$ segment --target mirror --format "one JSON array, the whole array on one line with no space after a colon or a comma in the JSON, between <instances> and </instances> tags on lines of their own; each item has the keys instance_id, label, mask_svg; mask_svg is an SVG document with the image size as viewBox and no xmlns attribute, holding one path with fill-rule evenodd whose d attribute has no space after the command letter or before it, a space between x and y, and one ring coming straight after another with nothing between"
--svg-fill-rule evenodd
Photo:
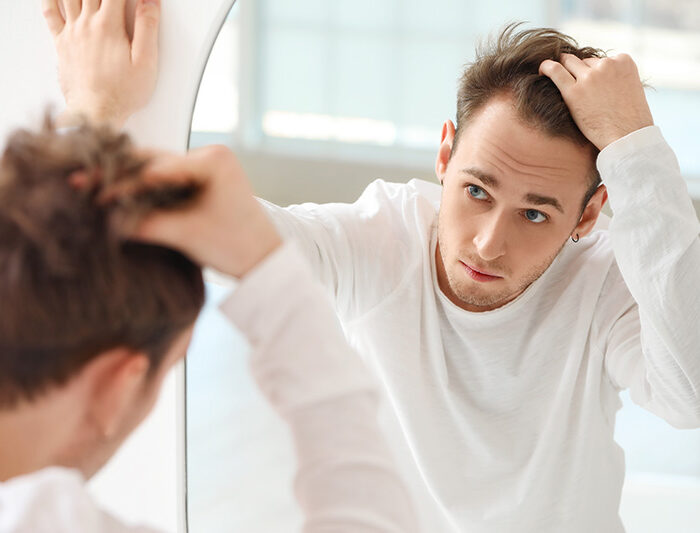
<instances>
[{"instance_id":1,"label":"mirror","mask_svg":"<svg viewBox=\"0 0 700 533\"><path fill-rule=\"evenodd\" d=\"M464 64L473 59L476 40L500 29L508 20L529 20L533 26L552 26L600 48L630 52L654 90L646 92L654 117L677 156L692 196L700 199L700 159L696 151L696 125L700 119L700 22L689 2L619 2L527 0L489 4L448 0L427 3L413 0L336 1L243 0L234 6L213 49L200 90L194 114L190 147L223 142L237 153L259 196L281 206L305 202L353 202L372 181L406 182L414 178L435 182L434 163L444 119L453 118L456 86ZM294 531L302 521L291 492L295 463L287 431L258 393L246 369L247 344L220 316L215 307L232 282L210 278L208 305L199 322L187 365L187 440L189 533ZM627 533L648 533L667 530L693 532L700 520L700 430L678 430L639 407L623 391L621 411L617 412L614 437L625 453L626 469L620 512ZM416 496L431 526L427 531L443 531L428 492L424 487ZM387 426L389 439L402 440L400 431ZM403 445L396 445L399 460L405 460ZM462 468L460 464L440 464L440 468Z\"/></svg>"}]
</instances>

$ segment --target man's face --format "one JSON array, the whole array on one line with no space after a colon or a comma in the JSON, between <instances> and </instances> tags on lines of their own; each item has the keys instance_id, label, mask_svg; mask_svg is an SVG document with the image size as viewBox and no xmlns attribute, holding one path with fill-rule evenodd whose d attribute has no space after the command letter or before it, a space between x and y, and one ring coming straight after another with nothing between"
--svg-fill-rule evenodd
<instances>
[{"instance_id":1,"label":"man's face","mask_svg":"<svg viewBox=\"0 0 700 533\"><path fill-rule=\"evenodd\" d=\"M501 97L492 99L460 134L460 139L448 163L441 167L438 155L438 174L443 182L442 201L439 216L436 261L440 289L457 305L469 311L486 311L500 307L518 296L547 269L579 223L582 202L589 185L593 161L592 149L562 138L553 138L524 124L514 111L510 98Z\"/></svg>"}]
</instances>

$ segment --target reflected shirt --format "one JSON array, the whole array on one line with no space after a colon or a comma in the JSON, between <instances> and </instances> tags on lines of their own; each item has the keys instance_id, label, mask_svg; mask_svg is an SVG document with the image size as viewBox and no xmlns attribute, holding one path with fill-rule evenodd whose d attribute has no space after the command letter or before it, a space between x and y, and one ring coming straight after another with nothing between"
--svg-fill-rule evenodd
<instances>
[{"instance_id":1,"label":"reflected shirt","mask_svg":"<svg viewBox=\"0 0 700 533\"><path fill-rule=\"evenodd\" d=\"M628 388L634 401L677 427L700 427L700 299L698 293L700 266L700 226L676 159L656 126L635 131L601 151L596 161L614 213L608 229L605 221L577 243L568 241L548 269L517 298L496 310L478 313L465 311L451 302L438 287L435 262L438 215L442 190L439 185L418 180L403 184L374 181L354 204L305 204L281 208L262 201L281 233L299 244L334 303L350 341L383 385L387 400L380 409L384 430L402 466L402 473L412 491L424 530L434 532L505 533L622 533L619 506L625 469L624 453L612 438L620 391Z\"/></svg>"}]
</instances>

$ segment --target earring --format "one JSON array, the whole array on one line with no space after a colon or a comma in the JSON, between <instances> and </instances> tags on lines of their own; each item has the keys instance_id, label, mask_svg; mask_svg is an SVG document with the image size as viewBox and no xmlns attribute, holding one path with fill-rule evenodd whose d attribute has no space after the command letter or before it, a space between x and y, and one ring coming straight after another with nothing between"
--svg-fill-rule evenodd
<instances>
[{"instance_id":1,"label":"earring","mask_svg":"<svg viewBox=\"0 0 700 533\"><path fill-rule=\"evenodd\" d=\"M572 242L576 243L579 242L580 238L579 239L579 235L577 232L575 240L573 236L571 238Z\"/></svg>"}]
</instances>

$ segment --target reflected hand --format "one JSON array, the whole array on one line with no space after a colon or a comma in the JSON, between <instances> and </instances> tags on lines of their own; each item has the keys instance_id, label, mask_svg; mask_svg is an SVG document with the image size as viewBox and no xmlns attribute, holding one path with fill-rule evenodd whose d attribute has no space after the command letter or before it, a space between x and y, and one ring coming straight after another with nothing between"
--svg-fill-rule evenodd
<instances>
[{"instance_id":1,"label":"reflected hand","mask_svg":"<svg viewBox=\"0 0 700 533\"><path fill-rule=\"evenodd\" d=\"M630 133L653 124L653 119L644 92L635 63L629 55L623 54L606 58L591 58L582 60L572 54L563 54L559 62L548 60L543 61L539 70L540 74L549 77L559 89L579 129L600 151L608 145Z\"/></svg>"},{"instance_id":2,"label":"reflected hand","mask_svg":"<svg viewBox=\"0 0 700 533\"><path fill-rule=\"evenodd\" d=\"M197 185L200 190L192 205L176 210L165 210L154 212L141 221L136 231L135 238L177 249L201 265L211 267L225 274L237 277L242 277L282 243L281 237L253 194L252 189L236 157L228 148L221 146L213 146L194 150L183 156L166 153L156 154L144 170L142 179L113 194L115 196L132 194L166 185Z\"/></svg>"},{"instance_id":3,"label":"reflected hand","mask_svg":"<svg viewBox=\"0 0 700 533\"><path fill-rule=\"evenodd\" d=\"M129 116L147 104L152 94L157 80L158 40L160 9L159 0L137 0L133 40L127 36L125 10L126 0L42 0L43 13L54 39L58 57L60 85L67 104L66 114L58 120L61 125L68 125L80 115L95 123L106 123L119 129Z\"/></svg>"}]
</instances>

